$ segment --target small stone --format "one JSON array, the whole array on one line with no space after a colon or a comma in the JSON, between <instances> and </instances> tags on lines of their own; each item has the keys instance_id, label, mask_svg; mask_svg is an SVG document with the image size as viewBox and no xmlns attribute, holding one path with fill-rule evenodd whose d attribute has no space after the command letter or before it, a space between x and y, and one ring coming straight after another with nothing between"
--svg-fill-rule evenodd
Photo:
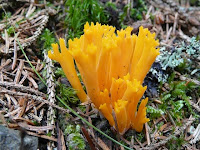
<instances>
[{"instance_id":1,"label":"small stone","mask_svg":"<svg viewBox=\"0 0 200 150\"><path fill-rule=\"evenodd\" d=\"M37 150L38 144L38 138L33 136L30 136L26 134L25 135L23 139L20 132L21 131L10 129L1 125L0 126L0 150L20 150L20 148L24 150ZM23 142L21 142L21 140L22 138L23 140Z\"/></svg>"}]
</instances>

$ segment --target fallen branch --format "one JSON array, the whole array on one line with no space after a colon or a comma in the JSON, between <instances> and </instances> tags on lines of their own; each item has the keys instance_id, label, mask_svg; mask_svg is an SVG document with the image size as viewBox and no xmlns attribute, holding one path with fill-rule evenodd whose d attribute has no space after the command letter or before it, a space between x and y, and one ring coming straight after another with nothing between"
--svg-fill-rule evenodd
<instances>
[{"instance_id":1,"label":"fallen branch","mask_svg":"<svg viewBox=\"0 0 200 150\"><path fill-rule=\"evenodd\" d=\"M18 125L23 128L27 130L39 132L40 131L44 131L51 130L55 128L56 127L51 125L49 126L33 126L28 124L24 122L18 122Z\"/></svg>"},{"instance_id":2,"label":"fallen branch","mask_svg":"<svg viewBox=\"0 0 200 150\"><path fill-rule=\"evenodd\" d=\"M51 136L52 137L45 135L40 135L36 133L28 131L25 132L29 135L31 135L35 136L45 139L50 140L56 142L57 142L57 139Z\"/></svg>"},{"instance_id":3,"label":"fallen branch","mask_svg":"<svg viewBox=\"0 0 200 150\"><path fill-rule=\"evenodd\" d=\"M10 82L2 81L4 82L0 81L0 86L9 87L10 88L14 88L20 91L34 94L38 96L41 96L46 98L46 94L45 94L41 92L36 90L29 87L14 83L15 82Z\"/></svg>"}]
</instances>

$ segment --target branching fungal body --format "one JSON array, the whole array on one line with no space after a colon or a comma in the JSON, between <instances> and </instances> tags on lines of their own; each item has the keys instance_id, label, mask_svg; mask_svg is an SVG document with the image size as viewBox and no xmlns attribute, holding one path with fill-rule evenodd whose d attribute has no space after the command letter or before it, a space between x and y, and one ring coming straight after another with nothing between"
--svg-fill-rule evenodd
<instances>
[{"instance_id":1,"label":"branching fungal body","mask_svg":"<svg viewBox=\"0 0 200 150\"><path fill-rule=\"evenodd\" d=\"M50 58L59 62L73 88L77 89L79 98L83 103L89 99L95 106L105 117L109 122L120 134L124 134L129 128L132 128L139 132L142 131L144 123L148 122L150 120L146 116L146 105L148 101L148 97L142 100L139 106L137 106L147 87L142 86L143 81L157 55L159 55L159 49L155 48L159 45L159 42L155 40L155 33L151 34L147 29L140 27L138 36L133 34L131 35L132 28L128 27L124 30L120 30L115 33L115 28L111 26L103 25L96 23L96 25L86 23L84 27L84 34L79 39L77 38L68 41L69 46L67 50L64 39L59 39L61 52L59 52L58 44L52 44L53 52L49 51L48 55ZM74 59L87 90L87 94L85 93L77 76L74 64Z\"/></svg>"}]
</instances>

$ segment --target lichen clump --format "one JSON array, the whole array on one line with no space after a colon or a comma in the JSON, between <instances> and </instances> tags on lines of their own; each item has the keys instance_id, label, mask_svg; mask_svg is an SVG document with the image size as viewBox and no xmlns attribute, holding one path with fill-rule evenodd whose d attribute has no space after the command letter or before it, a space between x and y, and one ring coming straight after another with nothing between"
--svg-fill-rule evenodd
<instances>
[{"instance_id":1,"label":"lichen clump","mask_svg":"<svg viewBox=\"0 0 200 150\"><path fill-rule=\"evenodd\" d=\"M109 122L120 134L124 134L130 127L139 132L142 131L144 123L148 122L150 120L146 116L146 105L148 101L148 98L143 99L138 108L138 104L147 87L143 87L142 84L145 77L156 57L159 53L159 49L155 48L159 45L159 42L155 40L155 33L151 34L147 29L140 27L138 36L134 34L131 36L132 27L127 27L124 31L123 29L115 33L115 28L107 25L102 25L98 23L89 25L87 22L84 27L84 34L80 38L76 38L68 41L68 50L65 45L64 39L60 39L60 46L61 52L59 52L58 44L52 44L53 52L49 50L48 56L60 63L67 77L73 88L75 88L78 92L78 96L83 103L89 99L90 99L97 109L102 112L102 113ZM87 91L86 95L77 76L74 64L74 59L75 61Z\"/></svg>"}]
</instances>

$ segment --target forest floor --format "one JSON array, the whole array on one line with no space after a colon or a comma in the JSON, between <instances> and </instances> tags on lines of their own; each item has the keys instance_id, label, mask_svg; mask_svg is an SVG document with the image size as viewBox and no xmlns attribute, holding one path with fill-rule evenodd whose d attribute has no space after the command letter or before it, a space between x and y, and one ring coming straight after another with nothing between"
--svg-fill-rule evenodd
<instances>
[{"instance_id":1,"label":"forest floor","mask_svg":"<svg viewBox=\"0 0 200 150\"><path fill-rule=\"evenodd\" d=\"M200 149L200 54L200 0L156 0L144 1L140 0L136 1L124 0L83 0L62 0L52 1L34 0L31 2L28 0L9 1L5 0L0 0L0 102L0 124L12 128L19 130L24 129L27 134L39 137L38 149L52 149L56 147L58 150L71 149L85 149L122 150L128 147L131 149L160 149ZM149 101L147 105L147 116L151 120L144 127L143 131L140 133L130 129L123 135L121 135L111 127L106 119L94 108L92 104L81 104L75 92L71 87L60 66L57 62L50 60L47 55L47 51L51 49L51 43L57 43L59 38L63 38L67 41L83 34L83 27L86 22L97 22L114 26L118 30L129 26L133 27L132 34L137 34L140 26L147 28L152 32L156 32L156 37L159 41L160 53L145 79L143 85L147 85L147 89L144 96L149 97ZM110 138L97 131L99 129ZM85 121L89 122L89 126ZM112 140L115 139L118 143Z\"/></svg>"}]
</instances>

